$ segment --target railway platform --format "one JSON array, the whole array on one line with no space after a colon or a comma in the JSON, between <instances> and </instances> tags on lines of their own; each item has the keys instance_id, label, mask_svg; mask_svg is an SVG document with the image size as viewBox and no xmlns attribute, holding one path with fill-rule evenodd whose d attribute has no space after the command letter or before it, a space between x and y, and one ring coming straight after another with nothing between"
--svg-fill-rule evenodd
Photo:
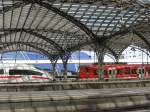
<instances>
[{"instance_id":1,"label":"railway platform","mask_svg":"<svg viewBox=\"0 0 150 112\"><path fill-rule=\"evenodd\" d=\"M150 87L150 80L146 79L148 80L144 79L146 80L121 80L115 81L117 80L105 81L90 81L74 82L53 82L37 83L24 83L1 83L0 86L0 92L10 92L31 91L54 91L69 90L73 90L90 89L103 89L120 88L128 88L139 87L137 88L144 87Z\"/></svg>"},{"instance_id":2,"label":"railway platform","mask_svg":"<svg viewBox=\"0 0 150 112\"><path fill-rule=\"evenodd\" d=\"M128 88L98 89L93 89L77 90L73 90L53 91L38 91L18 92L0 92L0 111L3 112L82 112L80 111L89 112L133 112L137 109L139 110L141 109L147 111L148 111L150 104L150 87L145 87L143 88Z\"/></svg>"}]
</instances>

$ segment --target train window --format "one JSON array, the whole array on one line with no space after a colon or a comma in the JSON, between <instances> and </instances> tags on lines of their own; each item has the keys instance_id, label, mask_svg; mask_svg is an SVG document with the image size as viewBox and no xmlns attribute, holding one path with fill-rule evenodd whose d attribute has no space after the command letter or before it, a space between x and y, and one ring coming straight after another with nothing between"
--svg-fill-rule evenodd
<instances>
[{"instance_id":1,"label":"train window","mask_svg":"<svg viewBox=\"0 0 150 112\"><path fill-rule=\"evenodd\" d=\"M98 71L96 70L94 70L94 75L98 75Z\"/></svg>"},{"instance_id":2,"label":"train window","mask_svg":"<svg viewBox=\"0 0 150 112\"><path fill-rule=\"evenodd\" d=\"M25 75L28 73L25 74L25 70L21 70L11 69L13 70L9 70L9 75Z\"/></svg>"},{"instance_id":3,"label":"train window","mask_svg":"<svg viewBox=\"0 0 150 112\"><path fill-rule=\"evenodd\" d=\"M125 74L130 74L130 69L129 68L125 68Z\"/></svg>"},{"instance_id":4,"label":"train window","mask_svg":"<svg viewBox=\"0 0 150 112\"><path fill-rule=\"evenodd\" d=\"M143 68L142 71L143 75L145 72L145 70Z\"/></svg>"},{"instance_id":5,"label":"train window","mask_svg":"<svg viewBox=\"0 0 150 112\"><path fill-rule=\"evenodd\" d=\"M107 70L104 70L104 75L107 75Z\"/></svg>"},{"instance_id":6,"label":"train window","mask_svg":"<svg viewBox=\"0 0 150 112\"><path fill-rule=\"evenodd\" d=\"M42 75L42 73L35 71L29 70L28 73L30 75Z\"/></svg>"},{"instance_id":7,"label":"train window","mask_svg":"<svg viewBox=\"0 0 150 112\"><path fill-rule=\"evenodd\" d=\"M118 69L117 72L117 74L121 75L122 74L122 70L120 69Z\"/></svg>"},{"instance_id":8,"label":"train window","mask_svg":"<svg viewBox=\"0 0 150 112\"><path fill-rule=\"evenodd\" d=\"M132 69L131 72L132 74L136 74L136 69Z\"/></svg>"},{"instance_id":9,"label":"train window","mask_svg":"<svg viewBox=\"0 0 150 112\"><path fill-rule=\"evenodd\" d=\"M4 74L4 70L2 69L0 69L0 74Z\"/></svg>"},{"instance_id":10,"label":"train window","mask_svg":"<svg viewBox=\"0 0 150 112\"><path fill-rule=\"evenodd\" d=\"M111 74L111 70L109 70L109 74Z\"/></svg>"},{"instance_id":11,"label":"train window","mask_svg":"<svg viewBox=\"0 0 150 112\"><path fill-rule=\"evenodd\" d=\"M145 72L146 71L142 68L141 67L138 71L139 74L144 74Z\"/></svg>"},{"instance_id":12,"label":"train window","mask_svg":"<svg viewBox=\"0 0 150 112\"><path fill-rule=\"evenodd\" d=\"M115 70L109 70L109 74L115 74Z\"/></svg>"},{"instance_id":13,"label":"train window","mask_svg":"<svg viewBox=\"0 0 150 112\"><path fill-rule=\"evenodd\" d=\"M86 72L89 72L89 70L90 69L86 68Z\"/></svg>"},{"instance_id":14,"label":"train window","mask_svg":"<svg viewBox=\"0 0 150 112\"><path fill-rule=\"evenodd\" d=\"M142 73L140 68L139 70L139 74L141 74Z\"/></svg>"},{"instance_id":15,"label":"train window","mask_svg":"<svg viewBox=\"0 0 150 112\"><path fill-rule=\"evenodd\" d=\"M12 69L14 70L9 70L9 75L42 75L42 73L36 71L28 70L18 70Z\"/></svg>"}]
</instances>

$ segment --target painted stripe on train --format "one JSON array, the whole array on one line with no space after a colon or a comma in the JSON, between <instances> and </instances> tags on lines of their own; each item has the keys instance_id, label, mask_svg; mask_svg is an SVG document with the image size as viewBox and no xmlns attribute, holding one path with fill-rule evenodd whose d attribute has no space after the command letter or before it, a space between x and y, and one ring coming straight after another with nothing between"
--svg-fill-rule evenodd
<instances>
[{"instance_id":1,"label":"painted stripe on train","mask_svg":"<svg viewBox=\"0 0 150 112\"><path fill-rule=\"evenodd\" d=\"M49 77L39 76L32 76L32 78L36 78L43 79L49 79Z\"/></svg>"},{"instance_id":2,"label":"painted stripe on train","mask_svg":"<svg viewBox=\"0 0 150 112\"><path fill-rule=\"evenodd\" d=\"M0 78L21 78L21 76L0 76Z\"/></svg>"}]
</instances>

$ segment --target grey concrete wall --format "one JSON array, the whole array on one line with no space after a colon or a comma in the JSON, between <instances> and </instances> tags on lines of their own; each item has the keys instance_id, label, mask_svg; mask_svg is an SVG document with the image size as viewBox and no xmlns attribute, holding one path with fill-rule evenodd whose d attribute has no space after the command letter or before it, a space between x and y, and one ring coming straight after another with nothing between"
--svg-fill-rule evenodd
<instances>
[{"instance_id":1,"label":"grey concrete wall","mask_svg":"<svg viewBox=\"0 0 150 112\"><path fill-rule=\"evenodd\" d=\"M129 81L117 81L101 82L93 82L95 81L91 82L65 82L49 83L30 83L14 84L0 84L0 92L4 92L9 91L7 92L16 91L50 91L65 90L69 90L86 89L95 89L112 88L124 88L141 87L150 87L150 80L133 80Z\"/></svg>"}]
</instances>

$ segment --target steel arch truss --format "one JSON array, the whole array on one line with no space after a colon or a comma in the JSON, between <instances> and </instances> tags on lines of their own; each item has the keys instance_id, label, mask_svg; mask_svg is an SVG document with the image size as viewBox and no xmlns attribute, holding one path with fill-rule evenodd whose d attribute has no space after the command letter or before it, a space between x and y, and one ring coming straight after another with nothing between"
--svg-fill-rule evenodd
<instances>
[{"instance_id":1,"label":"steel arch truss","mask_svg":"<svg viewBox=\"0 0 150 112\"><path fill-rule=\"evenodd\" d=\"M52 55L57 55L66 53L68 48L77 44L81 41L86 42L90 40L88 36L89 35L86 35L84 31L80 30L77 26L68 20L56 13L37 4L38 3L34 3L19 1L18 3L13 0L10 4L10 6L5 6L5 2L3 1L2 0L2 5L3 7L2 12L0 16L1 20L0 23L1 41L4 42L33 42L36 44L42 43L50 46L52 47L47 47L51 49L57 53ZM47 48L43 48L46 49L48 49Z\"/></svg>"},{"instance_id":2,"label":"steel arch truss","mask_svg":"<svg viewBox=\"0 0 150 112\"><path fill-rule=\"evenodd\" d=\"M104 3L103 0L98 4L93 4L76 2L68 2L68 0L62 2L58 0L1 0L0 19L0 44L3 48L0 49L5 52L5 48L9 50L15 50L19 49L24 50L31 50L31 48L37 49L37 51L42 52L50 57L50 55L55 57L60 55L60 57L73 51L82 48L85 44L86 46L90 43L94 44L95 46L99 45L99 47L105 48L105 52L111 52L116 58L123 47L130 44L130 38L127 36L128 39L122 38L125 33L127 34L134 29L135 33L141 38L136 40L136 44L140 45L141 41L145 43L150 48L150 40L144 35L143 30L139 33L137 33L139 30L138 26L149 23L149 15L150 11L148 7L142 5L136 2L138 4L133 4L134 1L125 3L114 1L114 5L108 5L112 1L108 0ZM125 45L117 44L113 44L117 42L122 39L127 42ZM31 47L28 49L24 46ZM145 34L149 34L149 32Z\"/></svg>"},{"instance_id":3,"label":"steel arch truss","mask_svg":"<svg viewBox=\"0 0 150 112\"><path fill-rule=\"evenodd\" d=\"M50 53L51 52L47 52L49 51L43 49L43 45L39 45L38 43L38 45L31 42L9 42L5 43L1 43L0 46L0 50L1 52L12 51L30 51L39 52L40 53L48 56Z\"/></svg>"}]
</instances>

